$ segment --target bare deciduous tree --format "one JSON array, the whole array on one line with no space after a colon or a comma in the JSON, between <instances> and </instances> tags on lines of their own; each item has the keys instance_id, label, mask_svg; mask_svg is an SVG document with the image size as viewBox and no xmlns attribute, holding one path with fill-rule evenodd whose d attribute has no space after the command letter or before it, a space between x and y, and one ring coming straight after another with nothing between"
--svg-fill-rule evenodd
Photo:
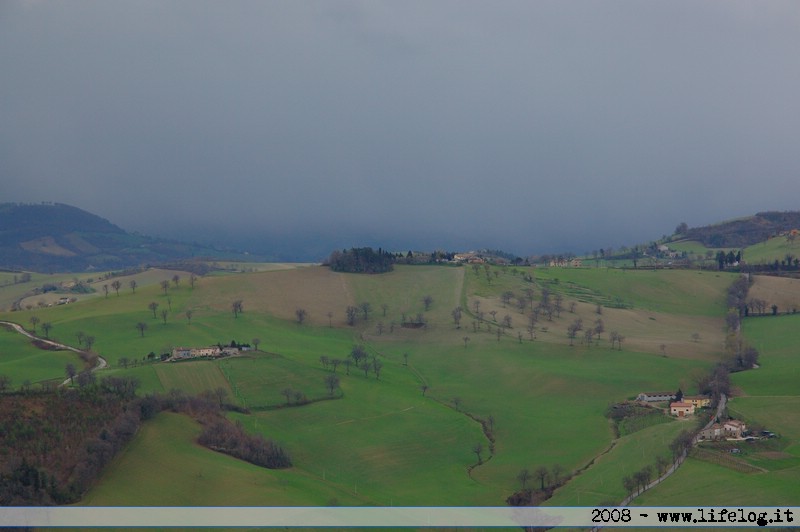
<instances>
[{"instance_id":1,"label":"bare deciduous tree","mask_svg":"<svg viewBox=\"0 0 800 532\"><path fill-rule=\"evenodd\" d=\"M294 391L289 387L282 389L281 394L286 397L286 401L287 405L289 405L294 394Z\"/></svg>"},{"instance_id":2,"label":"bare deciduous tree","mask_svg":"<svg viewBox=\"0 0 800 532\"><path fill-rule=\"evenodd\" d=\"M346 320L348 325L353 326L355 325L357 314L358 309L354 306L348 306L346 309Z\"/></svg>"},{"instance_id":3,"label":"bare deciduous tree","mask_svg":"<svg viewBox=\"0 0 800 532\"><path fill-rule=\"evenodd\" d=\"M542 491L545 489L545 482L549 477L549 473L546 467L541 466L536 469L534 473L535 477L540 480L540 487Z\"/></svg>"},{"instance_id":4,"label":"bare deciduous tree","mask_svg":"<svg viewBox=\"0 0 800 532\"><path fill-rule=\"evenodd\" d=\"M560 317L560 314L563 309L563 297L560 293L556 293L554 297L554 304L553 306L557 317Z\"/></svg>"},{"instance_id":5,"label":"bare deciduous tree","mask_svg":"<svg viewBox=\"0 0 800 532\"><path fill-rule=\"evenodd\" d=\"M604 323L602 319L598 317L595 321L594 324L595 325L594 330L598 340L600 339L601 334L605 331L605 327Z\"/></svg>"},{"instance_id":6,"label":"bare deciduous tree","mask_svg":"<svg viewBox=\"0 0 800 532\"><path fill-rule=\"evenodd\" d=\"M366 351L363 346L357 345L352 348L350 355L357 367L361 368L361 363L366 360L367 356L368 356Z\"/></svg>"},{"instance_id":7,"label":"bare deciduous tree","mask_svg":"<svg viewBox=\"0 0 800 532\"><path fill-rule=\"evenodd\" d=\"M576 338L578 330L575 324L573 323L568 326L567 331L567 335L570 341L569 345L572 346L574 345L574 339Z\"/></svg>"},{"instance_id":8,"label":"bare deciduous tree","mask_svg":"<svg viewBox=\"0 0 800 532\"><path fill-rule=\"evenodd\" d=\"M514 297L514 293L511 291L506 291L501 294L501 299L504 309L506 305L510 303L511 299Z\"/></svg>"},{"instance_id":9,"label":"bare deciduous tree","mask_svg":"<svg viewBox=\"0 0 800 532\"><path fill-rule=\"evenodd\" d=\"M70 383L74 385L74 378L77 374L77 372L76 368L72 363L68 363L65 368L65 372L67 377L70 379Z\"/></svg>"},{"instance_id":10,"label":"bare deciduous tree","mask_svg":"<svg viewBox=\"0 0 800 532\"><path fill-rule=\"evenodd\" d=\"M152 311L153 315L153 319L157 317L156 312L159 306L160 305L156 302L151 302L148 304L148 308Z\"/></svg>"},{"instance_id":11,"label":"bare deciduous tree","mask_svg":"<svg viewBox=\"0 0 800 532\"><path fill-rule=\"evenodd\" d=\"M147 328L147 324L143 322L138 322L135 327L139 330L141 337L144 337L144 333Z\"/></svg>"},{"instance_id":12,"label":"bare deciduous tree","mask_svg":"<svg viewBox=\"0 0 800 532\"><path fill-rule=\"evenodd\" d=\"M460 397L454 397L452 401L454 406L456 410L460 412L461 410L462 401Z\"/></svg>"},{"instance_id":13,"label":"bare deciduous tree","mask_svg":"<svg viewBox=\"0 0 800 532\"><path fill-rule=\"evenodd\" d=\"M334 374L329 374L325 376L325 384L330 396L332 397L334 393L339 387L340 381L338 376Z\"/></svg>"},{"instance_id":14,"label":"bare deciduous tree","mask_svg":"<svg viewBox=\"0 0 800 532\"><path fill-rule=\"evenodd\" d=\"M119 296L119 291L121 287L122 283L118 280L114 280L111 284L112 288L114 289L117 296Z\"/></svg>"},{"instance_id":15,"label":"bare deciduous tree","mask_svg":"<svg viewBox=\"0 0 800 532\"><path fill-rule=\"evenodd\" d=\"M307 312L305 309L301 308L297 308L295 312L296 317L298 324L302 325L304 322L307 316Z\"/></svg>"},{"instance_id":16,"label":"bare deciduous tree","mask_svg":"<svg viewBox=\"0 0 800 532\"><path fill-rule=\"evenodd\" d=\"M232 302L231 307L235 318L238 318L238 315L243 312L243 301L241 300L236 300Z\"/></svg>"},{"instance_id":17,"label":"bare deciduous tree","mask_svg":"<svg viewBox=\"0 0 800 532\"><path fill-rule=\"evenodd\" d=\"M530 471L526 468L520 471L517 476L517 480L521 482L522 490L525 490L527 486L527 482L530 480L531 476Z\"/></svg>"},{"instance_id":18,"label":"bare deciduous tree","mask_svg":"<svg viewBox=\"0 0 800 532\"><path fill-rule=\"evenodd\" d=\"M138 285L137 284L136 280L133 279L129 281L129 286L134 294Z\"/></svg>"},{"instance_id":19,"label":"bare deciduous tree","mask_svg":"<svg viewBox=\"0 0 800 532\"><path fill-rule=\"evenodd\" d=\"M472 451L476 454L478 461L479 464L482 464L482 459L481 455L483 451L483 446L481 442L477 443L473 446Z\"/></svg>"},{"instance_id":20,"label":"bare deciduous tree","mask_svg":"<svg viewBox=\"0 0 800 532\"><path fill-rule=\"evenodd\" d=\"M362 312L364 316L364 320L368 322L368 314L371 309L371 304L368 302L362 302L359 306L359 307Z\"/></svg>"},{"instance_id":21,"label":"bare deciduous tree","mask_svg":"<svg viewBox=\"0 0 800 532\"><path fill-rule=\"evenodd\" d=\"M460 323L462 315L462 309L460 306L456 306L451 313L455 323L456 327L456 328L460 329Z\"/></svg>"},{"instance_id":22,"label":"bare deciduous tree","mask_svg":"<svg viewBox=\"0 0 800 532\"><path fill-rule=\"evenodd\" d=\"M49 333L52 328L52 324L49 322L43 322L41 326L44 332L45 336L49 339Z\"/></svg>"}]
</instances>

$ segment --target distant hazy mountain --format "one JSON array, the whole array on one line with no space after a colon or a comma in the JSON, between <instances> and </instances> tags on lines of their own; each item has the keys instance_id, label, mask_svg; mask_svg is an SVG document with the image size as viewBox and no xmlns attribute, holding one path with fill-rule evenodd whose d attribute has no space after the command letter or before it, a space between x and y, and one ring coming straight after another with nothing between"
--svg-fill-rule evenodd
<instances>
[{"instance_id":1,"label":"distant hazy mountain","mask_svg":"<svg viewBox=\"0 0 800 532\"><path fill-rule=\"evenodd\" d=\"M743 248L764 241L773 236L795 229L800 229L800 212L794 211L780 212L772 211L758 213L753 216L740 218L706 226L688 229L683 236L688 239L698 241L708 247Z\"/></svg>"},{"instance_id":2,"label":"distant hazy mountain","mask_svg":"<svg viewBox=\"0 0 800 532\"><path fill-rule=\"evenodd\" d=\"M226 258L244 258L240 253L221 251L207 246L144 236L129 233L105 219L75 207L62 204L22 204L2 203L0 207L0 268L7 269L41 271L76 271L116 269L197 257Z\"/></svg>"}]
</instances>

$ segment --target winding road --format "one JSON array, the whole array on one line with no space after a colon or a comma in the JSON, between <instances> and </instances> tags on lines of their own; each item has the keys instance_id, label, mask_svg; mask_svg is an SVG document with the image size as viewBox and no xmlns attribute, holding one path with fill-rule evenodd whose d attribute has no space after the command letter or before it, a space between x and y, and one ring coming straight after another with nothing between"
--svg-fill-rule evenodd
<instances>
[{"instance_id":1,"label":"winding road","mask_svg":"<svg viewBox=\"0 0 800 532\"><path fill-rule=\"evenodd\" d=\"M31 333L15 322L4 321L0 320L0 325L6 325L11 327L19 333L29 338L58 348L64 350L69 350L81 354L86 354L87 352L62 343L39 337ZM107 367L107 362L103 357L97 356L97 361L95 365L92 369L93 372ZM63 386L69 383L71 379L66 379L61 385Z\"/></svg>"},{"instance_id":2,"label":"winding road","mask_svg":"<svg viewBox=\"0 0 800 532\"><path fill-rule=\"evenodd\" d=\"M687 457L688 452L686 449L679 458L671 465L663 475L653 481L640 491L627 497L619 506L626 506L640 494L657 485L674 473ZM718 403L716 412L705 426L694 435L692 442L693 446L699 444L699 433L703 430L708 429L723 412L727 403L727 395L721 394L720 399Z\"/></svg>"}]
</instances>

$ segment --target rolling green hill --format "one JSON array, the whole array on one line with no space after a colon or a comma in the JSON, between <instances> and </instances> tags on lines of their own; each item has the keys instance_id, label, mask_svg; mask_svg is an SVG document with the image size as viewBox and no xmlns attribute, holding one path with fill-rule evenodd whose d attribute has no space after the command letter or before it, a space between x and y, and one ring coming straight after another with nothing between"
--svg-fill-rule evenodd
<instances>
[{"instance_id":1,"label":"rolling green hill","mask_svg":"<svg viewBox=\"0 0 800 532\"><path fill-rule=\"evenodd\" d=\"M294 466L286 471L265 471L196 446L197 424L186 417L166 412L149 421L83 500L88 504L228 504L501 505L520 488L519 472L543 470L548 474L536 481L555 490L546 505L610 505L624 498L623 477L670 455L669 444L688 423L653 417L633 430L617 431L606 416L609 406L632 398L642 391L681 389L691 394L725 352L726 291L739 273L722 271L589 268L405 266L377 276L345 273L318 266L252 264L221 275L205 275L188 282L184 272L155 268L122 277L121 290L103 293L108 280L100 273L80 280L93 290L67 305L38 304L39 295L22 299L15 312L0 313L0 318L27 326L48 323L48 337L72 345L87 334L95 338L92 350L110 363L96 377L135 377L141 394L219 392L233 408L227 415L251 433L273 439L290 452ZM763 351L759 369L733 375L738 396L728 405L731 414L781 434L780 442L744 454L745 472L731 470L724 462L691 457L677 474L635 503L718 504L742 498L751 483L761 488L759 503L786 502L796 495L800 422L796 415L795 316L745 318L743 338ZM99 218L65 206L44 206L76 218L71 232L57 232L41 220L3 235L2 244L23 239L22 252L76 262L109 254L108 242L126 243L122 248L147 255L157 249ZM9 330L0 333L0 374L11 378L8 389L37 390L64 381L66 364L83 364L70 352L48 350ZM233 341L257 343L257 349L231 358L170 363L153 357L177 346L205 346ZM800 304L800 290L791 279L756 276L750 294L788 311ZM22 284L9 272L0 277L0 301L19 301L24 286L69 282L71 275L34 275ZM765 259L793 244L781 236L745 249L745 256ZM705 254L705 245L688 241L677 245L694 254ZM761 214L762 220L792 225L792 216ZM356 345L367 353L366 365L355 364L350 355ZM580 334L570 339L568 330L580 322ZM232 312L234 301L244 302L242 312ZM333 390L325 384L330 377L338 379ZM43 212L30 205L26 216ZM158 472L173 469L169 480ZM192 491L175 488L191 482Z\"/></svg>"},{"instance_id":2,"label":"rolling green hill","mask_svg":"<svg viewBox=\"0 0 800 532\"><path fill-rule=\"evenodd\" d=\"M321 266L202 277L193 288L187 283L171 284L165 293L156 279L133 290L83 299L74 304L4 313L2 317L27 325L33 315L51 324L50 337L74 344L79 331L97 337L93 349L112 365L97 376L136 376L141 394L181 389L188 393L222 388L232 403L251 411L229 415L249 430L276 440L291 453L295 467L256 485L253 497L298 504L323 504L325 497L368 504L501 505L517 488L520 469L561 468L565 475L577 474L581 505L601 503L620 492L621 465L629 462L626 449L636 449L638 461L647 464L663 453L675 427L668 423L637 432L618 442L604 413L608 406L650 389L694 389L695 381L716 361L723 338L724 290L736 275L719 272L657 271L628 272L600 269L515 269L490 266L490 276L461 267L399 266L392 272L376 276L329 272ZM234 339L248 342L259 337L259 350L234 358L179 363L151 362L146 354L167 352L175 345L202 346ZM203 505L231 481L215 470L230 459L206 461L202 481L190 501ZM530 302L520 307L515 302L530 293L538 303L546 291L563 299L563 309L549 317L542 314L529 332ZM110 504L151 503L117 488L118 479L99 483L86 500ZM168 454L191 444L191 431L170 432L174 417L166 416L137 437L151 441L179 436L183 443L159 451ZM125 465L109 470L109 480L130 470L150 471L149 445L136 439L124 457ZM587 325L603 319L606 329L598 338L569 345L566 327L579 317ZM383 368L378 377L373 367L325 366L320 358L346 360L357 343ZM8 360L16 384L25 378L25 357L36 360L37 350L27 348ZM288 486L306 486L273 499L276 480ZM331 396L324 380L336 370L341 387ZM618 331L626 337L623 349L611 347L609 332ZM347 305L359 308L355 324L349 327L344 315ZM48 370L54 379L64 376L62 363L54 359ZM230 303L242 298L245 312L234 317ZM153 301L168 312L165 319L147 308ZM403 322L422 316L422 327L402 327ZM612 445L619 450L587 468ZM293 311L301 307L308 318L299 324ZM282 395L286 388L299 393L304 401ZM459 325L453 319L454 308L462 307ZM148 324L142 336L135 326L138 321ZM609 489L589 489L596 482L605 483ZM141 483L158 482L145 473ZM626 303L621 309L612 305L618 298ZM120 365L123 357L137 364ZM563 500L575 503L566 490Z\"/></svg>"},{"instance_id":3,"label":"rolling green hill","mask_svg":"<svg viewBox=\"0 0 800 532\"><path fill-rule=\"evenodd\" d=\"M742 248L765 241L770 238L793 229L800 229L800 212L794 211L781 212L771 211L758 213L752 216L740 218L711 225L693 228L689 228L681 237L690 240L695 240L710 248Z\"/></svg>"}]
</instances>

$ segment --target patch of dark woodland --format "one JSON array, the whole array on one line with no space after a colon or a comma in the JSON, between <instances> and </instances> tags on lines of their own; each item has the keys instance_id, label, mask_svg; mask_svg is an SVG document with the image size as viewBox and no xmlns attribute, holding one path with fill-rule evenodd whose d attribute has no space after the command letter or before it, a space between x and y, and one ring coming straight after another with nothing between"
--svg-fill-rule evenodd
<instances>
[{"instance_id":1,"label":"patch of dark woodland","mask_svg":"<svg viewBox=\"0 0 800 532\"><path fill-rule=\"evenodd\" d=\"M99 383L89 383L78 389L60 389L54 392L3 394L0 398L0 473L0 506L53 505L77 502L97 478L102 470L135 434L142 419L146 419L148 412L145 400L134 397L135 383L124 379L104 379Z\"/></svg>"},{"instance_id":2,"label":"patch of dark woodland","mask_svg":"<svg viewBox=\"0 0 800 532\"><path fill-rule=\"evenodd\" d=\"M259 435L247 434L239 424L235 424L223 418L219 418L212 423L206 426L198 439L198 443L213 450L224 453L262 467L273 469L278 469L291 467L292 463L288 454L278 444Z\"/></svg>"},{"instance_id":3,"label":"patch of dark woodland","mask_svg":"<svg viewBox=\"0 0 800 532\"><path fill-rule=\"evenodd\" d=\"M161 408L188 415L203 425L204 429L198 439L198 443L212 450L223 453L265 468L278 469L291 467L292 463L288 453L276 443L261 436L246 433L240 422L233 423L224 416L223 411L231 408L224 403L225 391L221 389L216 391L207 391L193 397L189 397L176 390L161 398Z\"/></svg>"}]
</instances>

